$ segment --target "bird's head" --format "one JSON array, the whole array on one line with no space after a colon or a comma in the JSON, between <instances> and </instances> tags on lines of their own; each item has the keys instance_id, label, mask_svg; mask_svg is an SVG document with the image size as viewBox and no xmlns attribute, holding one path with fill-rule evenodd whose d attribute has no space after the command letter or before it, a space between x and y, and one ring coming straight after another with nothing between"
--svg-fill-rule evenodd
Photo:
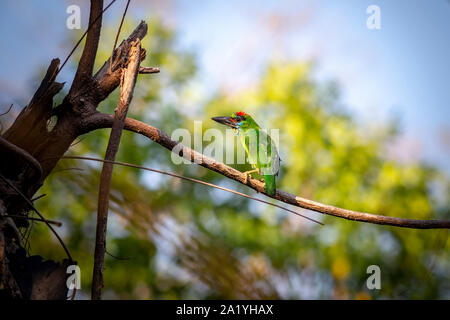
<instances>
[{"instance_id":1,"label":"bird's head","mask_svg":"<svg viewBox=\"0 0 450 320\"><path fill-rule=\"evenodd\" d=\"M251 116L242 111L241 111L234 113L230 116L213 117L212 120L213 120L219 123L230 127L237 130L242 129L247 129L252 121L252 120Z\"/></svg>"}]
</instances>

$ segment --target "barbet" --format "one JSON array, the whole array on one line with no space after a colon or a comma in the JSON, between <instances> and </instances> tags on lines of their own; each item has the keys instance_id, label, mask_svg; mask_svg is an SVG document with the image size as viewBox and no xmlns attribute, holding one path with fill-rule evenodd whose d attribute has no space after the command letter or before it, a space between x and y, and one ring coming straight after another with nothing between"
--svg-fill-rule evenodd
<instances>
[{"instance_id":1,"label":"barbet","mask_svg":"<svg viewBox=\"0 0 450 320\"><path fill-rule=\"evenodd\" d=\"M245 183L247 183L248 177L252 173L258 173L264 177L265 186L265 190L268 195L273 196L276 194L276 176L278 175L280 162L280 158L275 144L269 135L263 130L260 127L252 117L244 112L240 111L235 113L228 117L213 117L212 120L232 128L236 131L245 150L249 161L253 168L253 170L244 172L245 176Z\"/></svg>"}]
</instances>

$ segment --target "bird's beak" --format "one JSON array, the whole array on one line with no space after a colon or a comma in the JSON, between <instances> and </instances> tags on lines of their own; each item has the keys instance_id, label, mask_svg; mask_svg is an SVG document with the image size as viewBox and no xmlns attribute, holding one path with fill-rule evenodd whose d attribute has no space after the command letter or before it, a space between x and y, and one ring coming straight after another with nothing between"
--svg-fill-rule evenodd
<instances>
[{"instance_id":1,"label":"bird's beak","mask_svg":"<svg viewBox=\"0 0 450 320\"><path fill-rule=\"evenodd\" d=\"M236 129L237 127L236 123L231 120L231 117L213 117L211 119L219 123L233 128Z\"/></svg>"}]
</instances>

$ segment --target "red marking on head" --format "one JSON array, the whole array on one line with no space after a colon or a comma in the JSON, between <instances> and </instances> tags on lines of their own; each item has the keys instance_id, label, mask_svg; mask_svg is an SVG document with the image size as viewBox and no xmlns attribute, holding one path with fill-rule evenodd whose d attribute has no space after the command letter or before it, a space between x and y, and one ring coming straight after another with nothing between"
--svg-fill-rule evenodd
<instances>
[{"instance_id":1,"label":"red marking on head","mask_svg":"<svg viewBox=\"0 0 450 320\"><path fill-rule=\"evenodd\" d=\"M240 111L235 114L238 116L246 116L246 113L242 111Z\"/></svg>"}]
</instances>

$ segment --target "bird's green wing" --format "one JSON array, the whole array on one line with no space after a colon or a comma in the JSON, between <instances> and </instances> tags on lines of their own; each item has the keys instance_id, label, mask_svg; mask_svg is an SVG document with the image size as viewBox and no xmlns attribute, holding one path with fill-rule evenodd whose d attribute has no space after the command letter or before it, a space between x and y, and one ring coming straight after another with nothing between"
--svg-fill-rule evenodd
<instances>
[{"instance_id":1,"label":"bird's green wing","mask_svg":"<svg viewBox=\"0 0 450 320\"><path fill-rule=\"evenodd\" d=\"M277 175L279 171L280 164L280 160L277 148L274 142L268 134L264 130L260 130L258 137L258 153L257 160L259 169L260 167L262 175Z\"/></svg>"},{"instance_id":2,"label":"bird's green wing","mask_svg":"<svg viewBox=\"0 0 450 320\"><path fill-rule=\"evenodd\" d=\"M279 171L280 161L277 148L270 136L263 130L248 129L241 136L241 141L246 151L249 162L252 166L260 169L262 174L272 174L276 175Z\"/></svg>"},{"instance_id":3,"label":"bird's green wing","mask_svg":"<svg viewBox=\"0 0 450 320\"><path fill-rule=\"evenodd\" d=\"M263 130L259 129L249 129L241 134L241 141L246 151L249 162L255 168L259 168L262 176L263 174L265 185L265 190L267 194L272 196L276 194L276 183L275 178L279 171L280 161L277 148L270 136Z\"/></svg>"},{"instance_id":4,"label":"bird's green wing","mask_svg":"<svg viewBox=\"0 0 450 320\"><path fill-rule=\"evenodd\" d=\"M252 166L254 168L259 168L257 165L257 152L254 150L257 150L257 140L255 140L257 136L250 132L246 132L240 135L241 142L245 150L247 155L248 161Z\"/></svg>"}]
</instances>

